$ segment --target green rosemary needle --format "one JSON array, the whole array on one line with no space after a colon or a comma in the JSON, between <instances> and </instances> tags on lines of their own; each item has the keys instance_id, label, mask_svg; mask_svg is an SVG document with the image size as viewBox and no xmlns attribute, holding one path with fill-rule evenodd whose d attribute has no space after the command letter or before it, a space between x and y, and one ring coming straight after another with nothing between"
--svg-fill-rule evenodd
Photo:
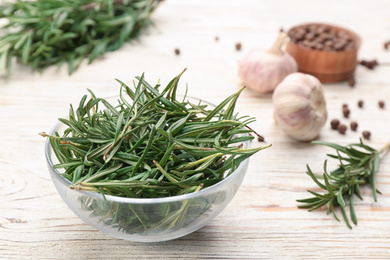
<instances>
[{"instance_id":1,"label":"green rosemary needle","mask_svg":"<svg viewBox=\"0 0 390 260\"><path fill-rule=\"evenodd\" d=\"M150 14L161 0L53 0L49 1L45 0L24 1L18 0L14 2L7 2L0 6L0 17L8 20L7 24L0 29L0 60L3 60L7 77L11 71L12 58L16 57L18 61L25 65L29 65L35 70L43 70L51 65L61 65L67 62L70 75L86 57L90 63L100 56L108 52L116 50L129 40L140 35L142 29L150 23Z\"/></svg>"},{"instance_id":2,"label":"green rosemary needle","mask_svg":"<svg viewBox=\"0 0 390 260\"><path fill-rule=\"evenodd\" d=\"M375 178L379 168L381 156L390 149L390 143L378 151L364 144L360 138L360 143L351 144L347 146L342 146L332 143L317 141L311 143L327 146L336 149L336 155L328 154L328 156L339 161L339 165L337 169L329 173L327 170L327 161L324 162L324 172L322 175L314 174L307 164L307 173L320 188L326 191L322 194L309 190L307 191L315 196L305 199L300 199L296 202L303 203L297 207L303 208L307 208L311 211L318 209L323 206L327 206L327 214L332 213L335 219L339 221L335 211L336 206L340 208L344 220L347 226L352 229L346 210L347 203L349 203L350 220L357 226L357 219L353 199L355 195L362 200L360 189L361 185L369 184L372 189L374 200L377 201L376 193L380 193L376 188ZM323 184L318 180L323 179Z\"/></svg>"},{"instance_id":3,"label":"green rosemary needle","mask_svg":"<svg viewBox=\"0 0 390 260\"><path fill-rule=\"evenodd\" d=\"M59 118L67 127L62 134L49 135L41 132L43 137L49 137L52 148L60 163L53 167L64 169L62 176L70 181L72 189L93 191L116 196L140 198L168 197L192 192L212 185L220 181L237 168L241 162L268 146L252 148L243 148L241 143L254 139L248 133L256 133L245 126L256 119L245 116L240 117L234 111L236 103L242 89L228 97L217 106L210 108L206 103L199 101L193 103L185 97L178 99L176 93L178 82L184 70L160 91L160 85L152 86L142 76L137 78L137 83L131 88L118 80L121 86L116 105L102 98L97 98L91 90L92 97L87 101L87 95L83 96L76 111L71 105L68 118Z\"/></svg>"}]
</instances>

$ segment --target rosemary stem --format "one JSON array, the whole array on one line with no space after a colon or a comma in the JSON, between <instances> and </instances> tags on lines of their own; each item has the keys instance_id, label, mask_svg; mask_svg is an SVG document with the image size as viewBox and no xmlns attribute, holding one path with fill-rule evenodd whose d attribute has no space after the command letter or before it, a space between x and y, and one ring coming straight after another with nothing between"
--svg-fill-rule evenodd
<instances>
[{"instance_id":1,"label":"rosemary stem","mask_svg":"<svg viewBox=\"0 0 390 260\"><path fill-rule=\"evenodd\" d=\"M250 130L252 130L255 135L257 136L259 141L264 141L265 140L264 136L263 136L259 134L250 127L247 125L244 126Z\"/></svg>"},{"instance_id":2,"label":"rosemary stem","mask_svg":"<svg viewBox=\"0 0 390 260\"><path fill-rule=\"evenodd\" d=\"M385 146L380 149L379 153L382 154L389 151L390 147L390 142L385 145Z\"/></svg>"},{"instance_id":3,"label":"rosemary stem","mask_svg":"<svg viewBox=\"0 0 390 260\"><path fill-rule=\"evenodd\" d=\"M37 134L43 137L55 138L54 139L56 138L60 139L62 137L59 137L47 134L46 132L41 132Z\"/></svg>"}]
</instances>

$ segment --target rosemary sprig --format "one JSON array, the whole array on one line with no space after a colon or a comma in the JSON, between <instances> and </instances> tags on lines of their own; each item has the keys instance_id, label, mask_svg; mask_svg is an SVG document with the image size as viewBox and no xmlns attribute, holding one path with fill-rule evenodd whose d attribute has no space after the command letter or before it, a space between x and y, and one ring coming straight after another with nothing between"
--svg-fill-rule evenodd
<instances>
[{"instance_id":1,"label":"rosemary sprig","mask_svg":"<svg viewBox=\"0 0 390 260\"><path fill-rule=\"evenodd\" d=\"M378 151L364 144L360 138L360 143L356 143L345 146L341 146L333 143L314 141L312 143L327 146L336 149L336 155L328 154L328 156L339 161L339 165L337 169L329 173L327 170L327 161L324 162L324 172L322 175L314 174L307 164L307 173L320 188L326 191L323 195L311 190L307 191L315 196L305 199L300 199L296 202L303 203L297 207L303 208L307 208L311 211L318 209L323 206L327 206L327 214L332 213L335 219L339 221L334 208L339 206L344 220L349 228L352 228L345 209L349 201L349 206L350 218L355 225L357 225L357 219L354 207L354 203L353 199L355 195L362 200L360 189L361 185L369 184L372 189L375 202L377 201L376 193L380 193L376 188L375 178L376 174L379 170L381 155L388 151L390 143ZM318 180L323 179L323 184Z\"/></svg>"},{"instance_id":2,"label":"rosemary sprig","mask_svg":"<svg viewBox=\"0 0 390 260\"><path fill-rule=\"evenodd\" d=\"M67 62L69 74L76 70L85 57L89 63L107 52L116 50L129 40L136 37L141 33L141 29L150 23L150 14L161 0L55 0L49 1L45 0L25 1L18 0L14 2L7 2L0 6L0 18L6 18L9 22L0 29L0 61L2 57L7 78L11 71L12 58L16 57L18 61L25 65L29 65L35 70L43 70L51 65L61 65Z\"/></svg>"},{"instance_id":3,"label":"rosemary sprig","mask_svg":"<svg viewBox=\"0 0 390 260\"><path fill-rule=\"evenodd\" d=\"M54 167L66 169L61 175L72 182L71 188L98 192L117 196L141 198L166 197L189 193L212 185L220 181L237 168L240 163L257 152L269 146L253 148L242 148L240 144L255 137L243 134L255 132L244 127L255 120L250 117L240 117L234 111L236 102L242 90L228 97L212 110L206 103L191 103L185 96L181 102L176 97L178 82L183 72L176 76L161 92L159 83L153 87L142 76L137 78L138 82L133 89L119 81L121 87L118 104L114 105L102 98L97 98L91 90L92 98L87 102L87 95L83 96L76 111L71 105L68 118L58 119L67 126L61 137L58 133L52 136L41 132L42 136L49 137L54 152L60 163Z\"/></svg>"}]
</instances>

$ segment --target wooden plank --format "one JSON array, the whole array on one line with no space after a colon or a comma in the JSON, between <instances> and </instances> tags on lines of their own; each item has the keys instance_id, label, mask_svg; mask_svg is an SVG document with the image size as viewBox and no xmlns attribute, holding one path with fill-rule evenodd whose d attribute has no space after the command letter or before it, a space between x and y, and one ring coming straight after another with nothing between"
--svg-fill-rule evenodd
<instances>
[{"instance_id":1,"label":"wooden plank","mask_svg":"<svg viewBox=\"0 0 390 260\"><path fill-rule=\"evenodd\" d=\"M249 169L241 187L230 205L211 223L198 231L177 240L160 243L140 244L112 238L86 225L68 209L55 190L48 173L44 156L44 140L37 133L50 130L57 118L67 114L69 103L76 104L88 87L101 97L116 95L120 86L113 79L118 78L130 84L135 76L145 72L148 80L155 83L159 78L164 85L185 67L189 70L182 76L180 92L184 93L186 82L189 86L189 95L202 98L217 103L240 88L241 84L237 74L238 61L252 48L269 48L280 29L311 21L328 22L344 26L355 31L362 37L363 43L359 54L361 58L390 62L390 52L383 49L383 41L390 40L389 27L390 2L386 0L370 1L333 1L319 2L299 0L292 3L285 1L257 1L253 0L229 1L204 0L190 1L166 0L153 15L156 25L147 35L115 52L110 53L90 65L84 64L72 76L68 76L65 67L49 69L41 74L31 72L29 68L15 64L10 78L6 80L0 70L0 236L0 259L140 259L144 258L175 259L191 258L221 259L389 259L390 248L390 156L383 159L377 179L379 189L382 193L374 203L369 187L362 189L363 201L355 200L359 224L351 230L322 211L310 212L297 208L296 199L307 197L306 190L316 188L305 172L307 162L315 172L321 172L323 161L329 148L291 141L274 123L271 95L260 95L245 89L238 103L239 113L254 115L258 121L251 126L266 137L266 142L274 145L269 149L258 153L251 159ZM352 89L346 82L324 85L329 117L320 135L321 140L345 144L358 141L362 130L371 130L372 137L368 144L378 149L390 140L389 133L390 103L383 109L378 109L377 102L382 99L389 103L390 87L389 66L379 66L374 70L358 67L356 73L356 86ZM358 131L342 135L330 129L329 121L336 117L347 123L355 119L359 124ZM342 118L341 105L347 102L351 109L351 116L347 119ZM358 99L364 99L364 109L357 108ZM235 45L240 41L243 50L236 52ZM174 55L174 48L180 48L180 55ZM253 146L262 145L254 140Z\"/></svg>"}]
</instances>

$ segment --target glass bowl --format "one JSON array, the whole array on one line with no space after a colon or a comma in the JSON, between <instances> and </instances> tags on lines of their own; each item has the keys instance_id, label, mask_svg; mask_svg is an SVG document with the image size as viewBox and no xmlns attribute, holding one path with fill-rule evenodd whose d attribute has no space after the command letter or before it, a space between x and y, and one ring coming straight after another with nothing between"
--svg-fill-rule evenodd
<instances>
[{"instance_id":1,"label":"glass bowl","mask_svg":"<svg viewBox=\"0 0 390 260\"><path fill-rule=\"evenodd\" d=\"M216 217L232 200L242 182L248 166L249 158L242 162L237 169L221 181L212 186L208 187L197 192L177 196L161 198L128 198L106 195L105 198L99 193L70 189L71 182L61 176L59 170L53 167L57 161L48 138L45 145L46 158L51 177L58 192L64 201L72 211L86 223L104 233L117 238L138 242L160 242L175 239L191 233L206 225ZM50 132L52 136L56 131L60 133L67 127L59 121ZM243 142L244 148L250 148L250 141Z\"/></svg>"}]
</instances>

